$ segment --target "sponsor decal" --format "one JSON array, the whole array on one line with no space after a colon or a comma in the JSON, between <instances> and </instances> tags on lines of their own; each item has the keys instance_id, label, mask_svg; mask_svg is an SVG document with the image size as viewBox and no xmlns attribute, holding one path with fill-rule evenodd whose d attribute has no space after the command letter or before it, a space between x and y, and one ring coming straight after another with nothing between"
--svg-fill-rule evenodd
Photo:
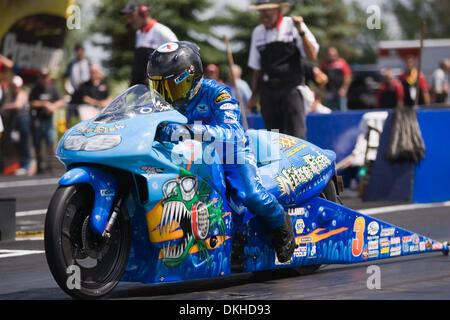
<instances>
[{"instance_id":1,"label":"sponsor decal","mask_svg":"<svg viewBox=\"0 0 450 320\"><path fill-rule=\"evenodd\" d=\"M290 157L295 154L299 151L307 147L305 146L307 145L303 144L298 146L297 146L288 152L286 154L287 157Z\"/></svg>"},{"instance_id":2,"label":"sponsor decal","mask_svg":"<svg viewBox=\"0 0 450 320\"><path fill-rule=\"evenodd\" d=\"M414 244L418 244L420 240L419 236L417 234L413 234L411 237L411 239Z\"/></svg>"},{"instance_id":3,"label":"sponsor decal","mask_svg":"<svg viewBox=\"0 0 450 320\"><path fill-rule=\"evenodd\" d=\"M215 104L218 104L222 102L223 101L229 100L231 99L231 95L227 92L223 92L217 96L215 100Z\"/></svg>"},{"instance_id":4,"label":"sponsor decal","mask_svg":"<svg viewBox=\"0 0 450 320\"><path fill-rule=\"evenodd\" d=\"M432 247L432 244L430 240L427 240L425 244L426 248L429 249Z\"/></svg>"},{"instance_id":5,"label":"sponsor decal","mask_svg":"<svg viewBox=\"0 0 450 320\"><path fill-rule=\"evenodd\" d=\"M324 155L318 152L317 151L318 156L314 156L309 153L301 158L306 162L306 164L298 168L293 165L289 168L285 168L281 170L281 174L275 177L275 181L278 182L279 189L281 192L281 196L286 195L290 195L291 192L295 193L295 190L302 184L312 180L315 175L319 175L325 168L331 164L331 161Z\"/></svg>"},{"instance_id":6,"label":"sponsor decal","mask_svg":"<svg viewBox=\"0 0 450 320\"><path fill-rule=\"evenodd\" d=\"M235 121L238 119L236 114L234 112L230 111L225 111L225 115L231 119Z\"/></svg>"},{"instance_id":7,"label":"sponsor decal","mask_svg":"<svg viewBox=\"0 0 450 320\"><path fill-rule=\"evenodd\" d=\"M421 242L420 241L419 246L420 251L425 251L425 242Z\"/></svg>"},{"instance_id":8,"label":"sponsor decal","mask_svg":"<svg viewBox=\"0 0 450 320\"><path fill-rule=\"evenodd\" d=\"M364 248L362 255L364 260L367 260L369 256L369 252L368 252L367 248Z\"/></svg>"},{"instance_id":9,"label":"sponsor decal","mask_svg":"<svg viewBox=\"0 0 450 320\"><path fill-rule=\"evenodd\" d=\"M298 219L295 224L295 229L297 234L302 234L304 230L305 226L305 224L303 220L304 219Z\"/></svg>"},{"instance_id":10,"label":"sponsor decal","mask_svg":"<svg viewBox=\"0 0 450 320\"><path fill-rule=\"evenodd\" d=\"M369 251L368 255L370 259L371 258L377 258L379 255L379 251L377 250L372 250L374 251Z\"/></svg>"},{"instance_id":11,"label":"sponsor decal","mask_svg":"<svg viewBox=\"0 0 450 320\"><path fill-rule=\"evenodd\" d=\"M207 113L209 111L209 107L207 105L203 104L199 104L198 106L197 104L196 110L197 112L202 113Z\"/></svg>"},{"instance_id":12,"label":"sponsor decal","mask_svg":"<svg viewBox=\"0 0 450 320\"><path fill-rule=\"evenodd\" d=\"M385 254L389 253L389 247L383 247L385 248L381 248L380 253L381 254Z\"/></svg>"},{"instance_id":13,"label":"sponsor decal","mask_svg":"<svg viewBox=\"0 0 450 320\"><path fill-rule=\"evenodd\" d=\"M371 222L370 222L367 228L367 233L372 236L376 235L377 234L379 230L379 226L378 222L374 221L373 221Z\"/></svg>"},{"instance_id":14,"label":"sponsor decal","mask_svg":"<svg viewBox=\"0 0 450 320\"><path fill-rule=\"evenodd\" d=\"M402 249L404 253L405 251L405 253L409 252L409 244L411 241L411 236L406 236L402 237Z\"/></svg>"},{"instance_id":15,"label":"sponsor decal","mask_svg":"<svg viewBox=\"0 0 450 320\"><path fill-rule=\"evenodd\" d=\"M368 249L371 250L377 250L379 248L378 243L378 241L374 240L370 241L368 241Z\"/></svg>"},{"instance_id":16,"label":"sponsor decal","mask_svg":"<svg viewBox=\"0 0 450 320\"><path fill-rule=\"evenodd\" d=\"M163 53L167 53L176 51L178 48L179 47L177 43L171 42L164 44L160 46L157 50L158 52Z\"/></svg>"},{"instance_id":17,"label":"sponsor decal","mask_svg":"<svg viewBox=\"0 0 450 320\"><path fill-rule=\"evenodd\" d=\"M137 109L136 113L139 114L143 115L148 114L153 112L154 108L155 107L151 106L147 105L148 106L139 107L141 108Z\"/></svg>"},{"instance_id":18,"label":"sponsor decal","mask_svg":"<svg viewBox=\"0 0 450 320\"><path fill-rule=\"evenodd\" d=\"M380 238L380 246L382 247L386 247L390 245L389 239L387 238Z\"/></svg>"},{"instance_id":19,"label":"sponsor decal","mask_svg":"<svg viewBox=\"0 0 450 320\"><path fill-rule=\"evenodd\" d=\"M285 151L294 146L297 144L297 140L294 138L290 136L286 135L282 136L280 136L280 137L276 139L281 146L280 150Z\"/></svg>"},{"instance_id":20,"label":"sponsor decal","mask_svg":"<svg viewBox=\"0 0 450 320\"><path fill-rule=\"evenodd\" d=\"M151 166L142 166L140 169L148 174L158 174L163 173L164 169L160 168L153 167Z\"/></svg>"},{"instance_id":21,"label":"sponsor decal","mask_svg":"<svg viewBox=\"0 0 450 320\"><path fill-rule=\"evenodd\" d=\"M288 210L288 214L291 216L304 215L305 213L305 208L303 207L299 207L301 208L289 208Z\"/></svg>"},{"instance_id":22,"label":"sponsor decal","mask_svg":"<svg viewBox=\"0 0 450 320\"><path fill-rule=\"evenodd\" d=\"M390 240L390 244L393 245L400 244L400 237L392 237Z\"/></svg>"},{"instance_id":23,"label":"sponsor decal","mask_svg":"<svg viewBox=\"0 0 450 320\"><path fill-rule=\"evenodd\" d=\"M397 256L401 255L401 246L394 246L396 247L392 247L390 252L390 256Z\"/></svg>"},{"instance_id":24,"label":"sponsor decal","mask_svg":"<svg viewBox=\"0 0 450 320\"><path fill-rule=\"evenodd\" d=\"M435 250L442 250L443 248L443 244L439 242L436 242L432 244L432 249Z\"/></svg>"},{"instance_id":25,"label":"sponsor decal","mask_svg":"<svg viewBox=\"0 0 450 320\"><path fill-rule=\"evenodd\" d=\"M410 245L409 247L409 251L412 252L417 252L419 250L419 246L416 244L414 245Z\"/></svg>"},{"instance_id":26,"label":"sponsor decal","mask_svg":"<svg viewBox=\"0 0 450 320\"><path fill-rule=\"evenodd\" d=\"M232 110L237 109L237 106L231 103L226 103L222 105L221 105L219 109L222 110Z\"/></svg>"},{"instance_id":27,"label":"sponsor decal","mask_svg":"<svg viewBox=\"0 0 450 320\"><path fill-rule=\"evenodd\" d=\"M100 190L101 197L102 196L113 196L115 194L114 191L115 190L109 189L104 189Z\"/></svg>"},{"instance_id":28,"label":"sponsor decal","mask_svg":"<svg viewBox=\"0 0 450 320\"><path fill-rule=\"evenodd\" d=\"M311 247L310 256L307 258L317 258L316 255L317 251L316 250L316 245L314 245Z\"/></svg>"},{"instance_id":29,"label":"sponsor decal","mask_svg":"<svg viewBox=\"0 0 450 320\"><path fill-rule=\"evenodd\" d=\"M392 227L388 228L382 228L381 232L380 233L380 237L393 236L395 233L395 227Z\"/></svg>"},{"instance_id":30,"label":"sponsor decal","mask_svg":"<svg viewBox=\"0 0 450 320\"><path fill-rule=\"evenodd\" d=\"M307 253L307 246L301 246L297 247L294 251L294 252L293 256L298 258L299 257L306 257Z\"/></svg>"},{"instance_id":31,"label":"sponsor decal","mask_svg":"<svg viewBox=\"0 0 450 320\"><path fill-rule=\"evenodd\" d=\"M115 127L98 126L92 127L85 126L81 126L77 128L77 131L81 133L95 133L99 134L115 132L126 127L123 125L117 125L117 124L113 126Z\"/></svg>"},{"instance_id":32,"label":"sponsor decal","mask_svg":"<svg viewBox=\"0 0 450 320\"><path fill-rule=\"evenodd\" d=\"M312 237L304 237L300 238L300 243L311 243L313 239Z\"/></svg>"},{"instance_id":33,"label":"sponsor decal","mask_svg":"<svg viewBox=\"0 0 450 320\"><path fill-rule=\"evenodd\" d=\"M402 242L406 243L407 242L411 242L411 236L405 236L403 237L402 238Z\"/></svg>"}]
</instances>

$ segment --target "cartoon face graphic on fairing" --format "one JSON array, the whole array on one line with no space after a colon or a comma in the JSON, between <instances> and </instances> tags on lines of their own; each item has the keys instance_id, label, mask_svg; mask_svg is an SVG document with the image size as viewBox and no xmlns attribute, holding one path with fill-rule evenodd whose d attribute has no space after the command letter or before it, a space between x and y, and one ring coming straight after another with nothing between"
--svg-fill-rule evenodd
<instances>
[{"instance_id":1,"label":"cartoon face graphic on fairing","mask_svg":"<svg viewBox=\"0 0 450 320\"><path fill-rule=\"evenodd\" d=\"M165 242L161 250L163 262L168 266L173 267L181 264L192 251L199 252L200 256L208 262L210 257L208 249L213 249L223 242L225 238L226 228L223 218L222 205L222 199L216 198L209 202L211 190L204 181L200 187L198 184L198 179L188 171L182 170L180 176L176 179L167 181L163 186L164 197L162 201L162 207L161 219L159 225L159 233L163 238L172 239ZM209 233L214 227L218 228L220 237L222 237L222 241L218 241L217 237L213 236L207 239ZM179 233L175 239L169 235ZM199 250L190 250L196 246Z\"/></svg>"}]
</instances>

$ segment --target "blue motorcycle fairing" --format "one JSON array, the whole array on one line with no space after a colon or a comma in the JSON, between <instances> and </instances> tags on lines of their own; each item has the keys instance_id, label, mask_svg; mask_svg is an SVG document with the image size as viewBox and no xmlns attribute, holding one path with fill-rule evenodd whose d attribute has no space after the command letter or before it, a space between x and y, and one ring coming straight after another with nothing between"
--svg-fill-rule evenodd
<instances>
[{"instance_id":1,"label":"blue motorcycle fairing","mask_svg":"<svg viewBox=\"0 0 450 320\"><path fill-rule=\"evenodd\" d=\"M59 181L59 186L67 186L82 183L90 184L94 191L94 202L90 222L90 229L100 235L101 235L105 229L115 196L118 191L118 184L113 175L101 169L83 166L74 168L66 172Z\"/></svg>"},{"instance_id":2,"label":"blue motorcycle fairing","mask_svg":"<svg viewBox=\"0 0 450 320\"><path fill-rule=\"evenodd\" d=\"M99 160L104 165L129 171L134 169L133 173L142 174L141 167L151 165L155 167L171 167L173 171L177 170L176 165L168 162L165 156L160 155L159 150L154 148L154 144L160 144L154 140L155 134L159 124L169 119L173 122L182 124L187 122L186 117L174 110L164 112L137 116L133 118L122 120L112 123L106 123L96 122L95 119L83 121L70 129L63 137L58 145L55 156L69 168L77 165L77 163L99 163ZM115 146L106 150L92 151L79 150L77 151L64 149L64 141L71 136L79 136L81 135L90 138L95 136L116 135L120 135L122 142Z\"/></svg>"},{"instance_id":3,"label":"blue motorcycle fairing","mask_svg":"<svg viewBox=\"0 0 450 320\"><path fill-rule=\"evenodd\" d=\"M334 152L330 150L324 150L304 140L276 132L248 130L247 135L249 139L250 146L257 159L260 174L264 187L271 193L276 196L278 200L283 206L288 208L301 204L318 195L328 183L333 176L336 156Z\"/></svg>"}]
</instances>

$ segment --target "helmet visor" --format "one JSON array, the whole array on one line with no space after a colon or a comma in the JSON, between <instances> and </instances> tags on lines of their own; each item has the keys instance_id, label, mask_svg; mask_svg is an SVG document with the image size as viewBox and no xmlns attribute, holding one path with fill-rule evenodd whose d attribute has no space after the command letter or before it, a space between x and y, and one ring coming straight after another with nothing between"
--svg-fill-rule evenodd
<instances>
[{"instance_id":1,"label":"helmet visor","mask_svg":"<svg viewBox=\"0 0 450 320\"><path fill-rule=\"evenodd\" d=\"M149 79L151 87L162 95L162 96L167 102L172 103L176 102L176 101L187 97L188 94L192 87L194 77L194 73L187 70L176 76L172 77L168 79L164 79L160 76L153 76Z\"/></svg>"}]
</instances>

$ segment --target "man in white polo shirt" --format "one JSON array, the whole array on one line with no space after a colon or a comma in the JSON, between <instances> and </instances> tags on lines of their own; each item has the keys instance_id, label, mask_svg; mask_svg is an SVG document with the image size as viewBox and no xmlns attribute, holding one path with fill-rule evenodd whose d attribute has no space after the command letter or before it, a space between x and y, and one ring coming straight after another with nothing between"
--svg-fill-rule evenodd
<instances>
[{"instance_id":1,"label":"man in white polo shirt","mask_svg":"<svg viewBox=\"0 0 450 320\"><path fill-rule=\"evenodd\" d=\"M256 4L249 7L253 10L258 10L261 23L253 30L248 64L254 71L252 85L252 96L247 106L250 110L256 106L256 98L259 92L261 103L261 111L267 130L278 129L283 133L305 139L306 132L305 116L302 95L296 87L304 82L304 75L302 63L302 59L313 61L317 59L319 45L314 36L305 24L302 17L295 16L289 17L284 16L289 9L289 4L278 0L258 0Z\"/></svg>"},{"instance_id":2,"label":"man in white polo shirt","mask_svg":"<svg viewBox=\"0 0 450 320\"><path fill-rule=\"evenodd\" d=\"M168 42L178 41L176 35L167 27L151 17L148 6L133 0L126 4L125 8L120 13L126 16L127 23L134 29L136 30L136 35L135 52L132 73L131 86L137 84L147 84L147 79L146 72L147 64L150 54L161 45Z\"/></svg>"}]
</instances>

